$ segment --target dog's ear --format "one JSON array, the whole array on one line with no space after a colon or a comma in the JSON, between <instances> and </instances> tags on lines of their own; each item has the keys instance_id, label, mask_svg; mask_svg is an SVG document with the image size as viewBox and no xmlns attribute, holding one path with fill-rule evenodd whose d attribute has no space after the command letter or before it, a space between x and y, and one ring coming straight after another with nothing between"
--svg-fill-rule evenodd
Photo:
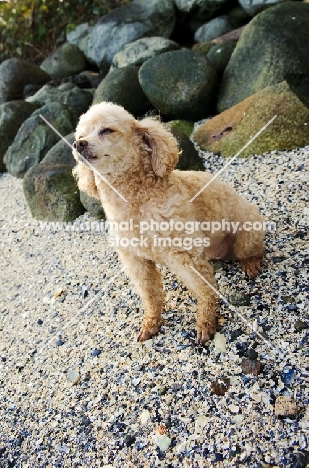
<instances>
[{"instance_id":1,"label":"dog's ear","mask_svg":"<svg viewBox=\"0 0 309 468\"><path fill-rule=\"evenodd\" d=\"M177 163L179 158L179 150L177 140L167 128L156 118L149 117L137 122L137 130L143 143L146 147L151 159L151 164L155 174L160 177L164 177L173 170Z\"/></svg>"},{"instance_id":2,"label":"dog's ear","mask_svg":"<svg viewBox=\"0 0 309 468\"><path fill-rule=\"evenodd\" d=\"M82 163L77 163L72 172L77 181L79 190L87 193L88 195L99 199L99 196L95 180L93 171Z\"/></svg>"}]
</instances>

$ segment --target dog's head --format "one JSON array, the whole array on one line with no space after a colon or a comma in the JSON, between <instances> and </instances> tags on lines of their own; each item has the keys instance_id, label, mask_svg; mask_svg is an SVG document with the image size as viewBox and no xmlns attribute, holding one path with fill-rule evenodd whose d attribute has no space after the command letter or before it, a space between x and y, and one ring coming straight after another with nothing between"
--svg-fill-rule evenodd
<instances>
[{"instance_id":1,"label":"dog's head","mask_svg":"<svg viewBox=\"0 0 309 468\"><path fill-rule=\"evenodd\" d=\"M81 179L85 176L85 170L91 172L90 166L104 176L110 175L114 178L121 174L135 171L144 172L146 176L152 175L157 178L167 177L177 164L179 151L177 141L161 122L155 118L148 118L138 121L122 107L109 102L103 102L93 106L80 118L76 131L73 154L78 164L74 171L78 178L80 188L87 192L91 191L85 187L89 182L83 183ZM93 174L88 174L88 179L94 179ZM85 161L89 162L89 167Z\"/></svg>"}]
</instances>

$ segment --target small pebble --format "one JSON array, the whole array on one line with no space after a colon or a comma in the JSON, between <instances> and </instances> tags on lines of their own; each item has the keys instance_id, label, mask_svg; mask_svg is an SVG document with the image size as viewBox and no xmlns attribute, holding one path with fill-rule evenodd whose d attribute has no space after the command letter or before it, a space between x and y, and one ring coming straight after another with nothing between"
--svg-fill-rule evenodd
<instances>
[{"instance_id":1,"label":"small pebble","mask_svg":"<svg viewBox=\"0 0 309 468\"><path fill-rule=\"evenodd\" d=\"M292 397L288 396L279 396L276 398L275 405L275 414L279 419L288 417L289 418L295 418L299 412L301 410L300 409L296 402Z\"/></svg>"},{"instance_id":2,"label":"small pebble","mask_svg":"<svg viewBox=\"0 0 309 468\"><path fill-rule=\"evenodd\" d=\"M214 341L215 349L221 352L225 353L226 351L226 339L224 335L220 333L216 332L214 336Z\"/></svg>"},{"instance_id":3,"label":"small pebble","mask_svg":"<svg viewBox=\"0 0 309 468\"><path fill-rule=\"evenodd\" d=\"M79 372L75 371L76 370L72 370L68 372L67 377L68 382L72 384L72 385L76 385L80 380L80 376Z\"/></svg>"},{"instance_id":4,"label":"small pebble","mask_svg":"<svg viewBox=\"0 0 309 468\"><path fill-rule=\"evenodd\" d=\"M216 381L212 382L211 387L212 391L217 395L222 395L229 389L230 385L230 379L228 378L218 378Z\"/></svg>"},{"instance_id":5,"label":"small pebble","mask_svg":"<svg viewBox=\"0 0 309 468\"><path fill-rule=\"evenodd\" d=\"M246 374L251 374L255 376L259 375L262 371L262 365L260 361L256 360L247 359L243 359L241 363L241 367L243 372Z\"/></svg>"},{"instance_id":6,"label":"small pebble","mask_svg":"<svg viewBox=\"0 0 309 468\"><path fill-rule=\"evenodd\" d=\"M81 285L81 290L82 298L85 299L88 295L89 294L88 291L87 287L84 284L82 287Z\"/></svg>"},{"instance_id":7,"label":"small pebble","mask_svg":"<svg viewBox=\"0 0 309 468\"><path fill-rule=\"evenodd\" d=\"M42 325L43 324L43 320L42 319L38 319L37 322L38 325Z\"/></svg>"},{"instance_id":8,"label":"small pebble","mask_svg":"<svg viewBox=\"0 0 309 468\"><path fill-rule=\"evenodd\" d=\"M127 434L124 438L124 444L128 447L130 447L134 442L135 444L136 438L134 435Z\"/></svg>"},{"instance_id":9,"label":"small pebble","mask_svg":"<svg viewBox=\"0 0 309 468\"><path fill-rule=\"evenodd\" d=\"M98 357L102 352L101 350L97 349L93 349L91 352L91 356L96 357Z\"/></svg>"},{"instance_id":10,"label":"small pebble","mask_svg":"<svg viewBox=\"0 0 309 468\"><path fill-rule=\"evenodd\" d=\"M294 325L295 330L298 332L304 329L305 329L309 328L309 326L306 322L299 320L297 320Z\"/></svg>"},{"instance_id":11,"label":"small pebble","mask_svg":"<svg viewBox=\"0 0 309 468\"><path fill-rule=\"evenodd\" d=\"M252 360L256 360L258 358L258 354L254 349L250 348L249 348L246 353L248 358Z\"/></svg>"},{"instance_id":12,"label":"small pebble","mask_svg":"<svg viewBox=\"0 0 309 468\"><path fill-rule=\"evenodd\" d=\"M154 444L158 446L163 452L167 450L170 447L171 443L171 439L166 435L155 434L154 436L153 434L153 440Z\"/></svg>"},{"instance_id":13,"label":"small pebble","mask_svg":"<svg viewBox=\"0 0 309 468\"><path fill-rule=\"evenodd\" d=\"M56 341L56 346L59 347L64 345L64 341L60 338L57 338Z\"/></svg>"}]
</instances>

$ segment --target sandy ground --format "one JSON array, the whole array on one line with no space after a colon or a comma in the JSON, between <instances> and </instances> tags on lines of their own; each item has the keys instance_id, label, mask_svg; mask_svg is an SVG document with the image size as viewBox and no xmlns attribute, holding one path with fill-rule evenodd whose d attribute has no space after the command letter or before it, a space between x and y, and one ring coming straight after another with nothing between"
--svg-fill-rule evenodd
<instances>
[{"instance_id":1,"label":"sandy ground","mask_svg":"<svg viewBox=\"0 0 309 468\"><path fill-rule=\"evenodd\" d=\"M217 287L231 305L222 302L222 317L218 336L203 348L195 345L195 301L173 275L163 269L166 298L165 325L158 335L144 344L138 344L136 340L142 316L141 304L126 276L121 271L117 256L107 244L107 233L87 230L85 222L92 221L87 213L74 222L74 229L53 229L32 219L24 199L21 181L7 174L0 175L1 233L0 385L0 467L120 467L268 467L305 467L308 454L308 306L309 302L308 283L308 187L309 147L292 152L275 153L234 162L221 176L249 200L256 202L264 214L277 224L277 231L268 233L266 240L267 249L262 274L254 281L248 281L238 265L227 262L216 265ZM207 155L205 167L214 172L222 167L223 159ZM280 419L282 403L288 414ZM258 375L247 373L249 363ZM271 341L272 347L260 335Z\"/></svg>"}]
</instances>

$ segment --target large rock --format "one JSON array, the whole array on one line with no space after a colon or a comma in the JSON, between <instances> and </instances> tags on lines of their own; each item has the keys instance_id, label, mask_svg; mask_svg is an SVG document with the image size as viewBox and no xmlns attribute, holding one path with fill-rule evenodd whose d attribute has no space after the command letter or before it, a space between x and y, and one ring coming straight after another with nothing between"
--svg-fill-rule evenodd
<instances>
[{"instance_id":1,"label":"large rock","mask_svg":"<svg viewBox=\"0 0 309 468\"><path fill-rule=\"evenodd\" d=\"M239 2L243 9L252 17L256 15L260 12L276 4L281 3L286 1L288 0L239 0Z\"/></svg>"},{"instance_id":2,"label":"large rock","mask_svg":"<svg viewBox=\"0 0 309 468\"><path fill-rule=\"evenodd\" d=\"M75 219L79 216L84 213L85 209L80 201L79 191L75 180L72 174L72 167L61 164L52 164L44 163L31 168L24 177L23 186L25 197L33 217L40 220L67 222Z\"/></svg>"},{"instance_id":3,"label":"large rock","mask_svg":"<svg viewBox=\"0 0 309 468\"><path fill-rule=\"evenodd\" d=\"M220 112L227 109L263 88L287 80L290 84L298 85L299 81L309 77L309 4L297 2L289 2L272 7L256 16L244 30L225 70L219 94L218 108Z\"/></svg>"},{"instance_id":4,"label":"large rock","mask_svg":"<svg viewBox=\"0 0 309 468\"><path fill-rule=\"evenodd\" d=\"M206 23L199 28L195 33L194 38L197 42L201 43L210 41L232 30L233 28L230 23L228 16L224 15L215 18Z\"/></svg>"},{"instance_id":5,"label":"large rock","mask_svg":"<svg viewBox=\"0 0 309 468\"><path fill-rule=\"evenodd\" d=\"M87 54L88 48L88 43L90 35L91 32L93 28L86 23L81 23L74 29L68 33L67 34L67 39L68 43L72 44L78 47L81 52L83 52L84 56L88 55Z\"/></svg>"},{"instance_id":6,"label":"large rock","mask_svg":"<svg viewBox=\"0 0 309 468\"><path fill-rule=\"evenodd\" d=\"M30 116L38 107L34 104L29 103L19 100L21 101L11 101L0 105L0 171L4 171L6 168L4 164L3 159L4 155L9 147L12 143L16 135L19 128L25 120L29 118Z\"/></svg>"},{"instance_id":7,"label":"large rock","mask_svg":"<svg viewBox=\"0 0 309 468\"><path fill-rule=\"evenodd\" d=\"M219 74L222 74L226 67L236 46L236 41L229 41L214 45L207 54L207 57L214 67Z\"/></svg>"},{"instance_id":8,"label":"large rock","mask_svg":"<svg viewBox=\"0 0 309 468\"><path fill-rule=\"evenodd\" d=\"M179 160L177 164L176 169L187 171L185 170L201 170L201 171L205 170L203 163L196 150L194 145L187 135L180 130L176 127L171 126L171 130L174 136L178 142L179 148L182 152L179 156Z\"/></svg>"},{"instance_id":9,"label":"large rock","mask_svg":"<svg viewBox=\"0 0 309 468\"><path fill-rule=\"evenodd\" d=\"M309 106L304 105L305 101L296 89L291 89L287 82L283 82L261 90L254 95L213 118L200 126L193 136L196 142L206 151L219 152L224 156L233 156L273 117L277 115L276 119L242 152L240 156L246 156L254 154L260 154L274 150L289 150L307 145L309 140Z\"/></svg>"},{"instance_id":10,"label":"large rock","mask_svg":"<svg viewBox=\"0 0 309 468\"><path fill-rule=\"evenodd\" d=\"M192 20L197 23L201 22L202 23L213 15L216 10L223 8L221 7L228 3L228 0L174 0L177 8L181 12L190 14L190 17L194 19Z\"/></svg>"},{"instance_id":11,"label":"large rock","mask_svg":"<svg viewBox=\"0 0 309 468\"><path fill-rule=\"evenodd\" d=\"M217 84L217 76L215 70L208 60L198 53L190 50L181 50L168 52L153 58L144 63L141 68L139 74L139 78L141 86L152 105L164 116L170 119L183 119L198 120L208 115L212 108L212 105L216 96Z\"/></svg>"},{"instance_id":12,"label":"large rock","mask_svg":"<svg viewBox=\"0 0 309 468\"><path fill-rule=\"evenodd\" d=\"M69 111L73 125L76 124L81 114L87 111L93 99L92 92L80 88L71 83L65 83L56 88L49 85L45 85L36 93L27 99L27 101L41 106L58 102Z\"/></svg>"},{"instance_id":13,"label":"large rock","mask_svg":"<svg viewBox=\"0 0 309 468\"><path fill-rule=\"evenodd\" d=\"M113 11L109 14L103 17L94 27L90 35L88 43L88 51L86 55L89 60L97 64L101 70L107 72L114 56L117 53L127 44L142 37L156 35L165 37L169 37L175 25L175 10L173 0L134 0L131 3Z\"/></svg>"},{"instance_id":14,"label":"large rock","mask_svg":"<svg viewBox=\"0 0 309 468\"><path fill-rule=\"evenodd\" d=\"M22 59L12 58L1 63L0 68L0 104L9 101L22 99L24 87L28 84L44 84L50 80L50 76L44 71L38 67Z\"/></svg>"},{"instance_id":15,"label":"large rock","mask_svg":"<svg viewBox=\"0 0 309 468\"><path fill-rule=\"evenodd\" d=\"M80 200L86 210L94 217L98 219L106 219L105 213L102 206L101 202L97 199L88 195L88 194L82 191L80 193Z\"/></svg>"},{"instance_id":16,"label":"large rock","mask_svg":"<svg viewBox=\"0 0 309 468\"><path fill-rule=\"evenodd\" d=\"M74 127L71 121L71 117L66 109L56 102L52 104L48 104L37 110L22 124L12 144L8 149L4 157L4 161L8 172L17 177L23 177L26 172L33 166L37 165L43 158L49 149L53 147L59 140L59 136L44 122L40 115L44 116L51 125L57 129L61 134L65 135L73 131Z\"/></svg>"},{"instance_id":17,"label":"large rock","mask_svg":"<svg viewBox=\"0 0 309 468\"><path fill-rule=\"evenodd\" d=\"M124 67L130 65L140 66L147 60L155 56L168 51L172 50L176 50L181 47L175 42L165 38L161 37L153 36L155 37L148 37L139 39L133 42L128 44L115 55L112 62L112 68L119 68Z\"/></svg>"},{"instance_id":18,"label":"large rock","mask_svg":"<svg viewBox=\"0 0 309 468\"><path fill-rule=\"evenodd\" d=\"M127 66L127 67L111 70L96 89L93 102L95 104L104 101L111 101L124 107L129 112L136 116L142 115L151 108L151 106L139 83L138 76L139 67L131 66Z\"/></svg>"},{"instance_id":19,"label":"large rock","mask_svg":"<svg viewBox=\"0 0 309 468\"><path fill-rule=\"evenodd\" d=\"M75 160L72 153L72 148L64 140L60 139L47 153L40 163L64 164L69 166L73 168L76 164ZM75 132L65 136L65 139L72 145L75 140Z\"/></svg>"},{"instance_id":20,"label":"large rock","mask_svg":"<svg viewBox=\"0 0 309 468\"><path fill-rule=\"evenodd\" d=\"M41 65L41 69L48 73L52 78L59 78L77 74L85 69L85 59L83 54L77 46L73 44L65 43L43 61Z\"/></svg>"}]
</instances>

